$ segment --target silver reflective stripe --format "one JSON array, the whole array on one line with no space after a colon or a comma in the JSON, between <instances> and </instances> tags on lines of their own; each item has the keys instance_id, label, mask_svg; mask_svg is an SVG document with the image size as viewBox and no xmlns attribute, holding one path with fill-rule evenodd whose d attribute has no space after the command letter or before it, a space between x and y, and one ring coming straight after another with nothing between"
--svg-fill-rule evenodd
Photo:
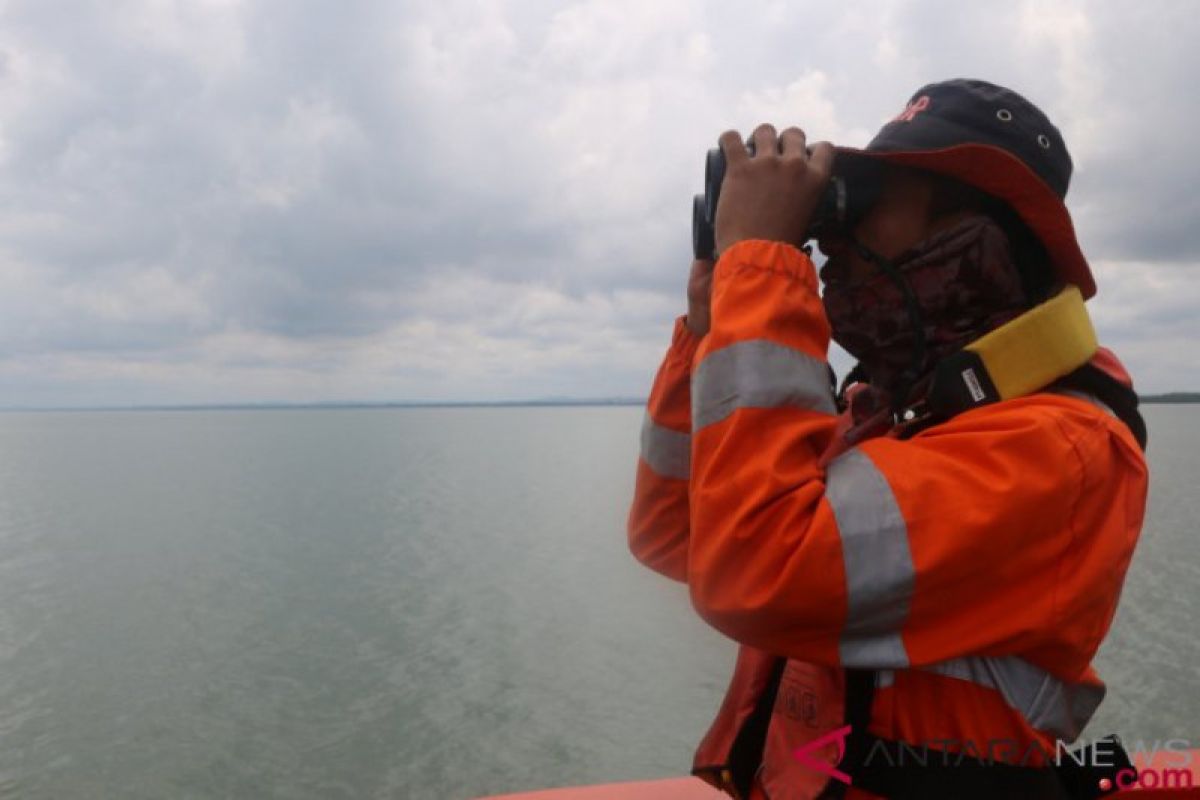
<instances>
[{"instance_id":1,"label":"silver reflective stripe","mask_svg":"<svg viewBox=\"0 0 1200 800\"><path fill-rule=\"evenodd\" d=\"M1073 741L1079 736L1103 699L1106 691L1103 686L1067 683L1022 659L1014 656L998 657L984 657L980 656L955 659L921 668L940 675L968 681L998 691L1008 706L1020 713L1031 726L1065 741Z\"/></svg>"},{"instance_id":2,"label":"silver reflective stripe","mask_svg":"<svg viewBox=\"0 0 1200 800\"><path fill-rule=\"evenodd\" d=\"M895 672L892 670L879 670L875 672L876 679L875 683L877 688L888 688L894 685L895 679Z\"/></svg>"},{"instance_id":3,"label":"silver reflective stripe","mask_svg":"<svg viewBox=\"0 0 1200 800\"><path fill-rule=\"evenodd\" d=\"M832 414L836 413L827 364L797 350L766 340L760 339L737 343L713 352L703 359L693 374L691 390L694 431L723 420L740 408L771 408L790 406Z\"/></svg>"},{"instance_id":4,"label":"silver reflective stripe","mask_svg":"<svg viewBox=\"0 0 1200 800\"><path fill-rule=\"evenodd\" d=\"M1116 419L1117 415L1112 408L1095 396L1084 392L1068 389L1050 389L1049 393L1072 397L1089 403L1097 407Z\"/></svg>"},{"instance_id":5,"label":"silver reflective stripe","mask_svg":"<svg viewBox=\"0 0 1200 800\"><path fill-rule=\"evenodd\" d=\"M661 476L669 478L688 479L690 475L691 435L658 425L647 412L644 417L641 433L641 455L652 471Z\"/></svg>"},{"instance_id":6,"label":"silver reflective stripe","mask_svg":"<svg viewBox=\"0 0 1200 800\"><path fill-rule=\"evenodd\" d=\"M858 449L851 449L832 461L827 470L825 495L833 510L841 539L848 595L848 617L840 642L840 656L844 666L870 668L904 668L910 663L901 636L901 630L907 618L913 593L915 571L909 545L907 527L890 486L870 458Z\"/></svg>"}]
</instances>

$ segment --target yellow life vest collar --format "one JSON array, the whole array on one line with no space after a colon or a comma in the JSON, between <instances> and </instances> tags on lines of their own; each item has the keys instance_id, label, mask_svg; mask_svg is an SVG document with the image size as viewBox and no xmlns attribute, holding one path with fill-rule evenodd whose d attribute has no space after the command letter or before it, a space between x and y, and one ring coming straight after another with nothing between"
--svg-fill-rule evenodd
<instances>
[{"instance_id":1,"label":"yellow life vest collar","mask_svg":"<svg viewBox=\"0 0 1200 800\"><path fill-rule=\"evenodd\" d=\"M1098 342L1079 287L1069 285L1053 297L985 335L937 364L925 403L925 410L934 416L947 418L972 408L1033 393L1087 364L1098 349Z\"/></svg>"}]
</instances>

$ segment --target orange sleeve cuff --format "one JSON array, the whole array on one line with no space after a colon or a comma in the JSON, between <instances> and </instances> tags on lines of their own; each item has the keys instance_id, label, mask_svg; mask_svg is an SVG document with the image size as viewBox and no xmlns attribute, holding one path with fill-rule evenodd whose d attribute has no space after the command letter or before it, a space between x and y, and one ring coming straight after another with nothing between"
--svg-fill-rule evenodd
<instances>
[{"instance_id":1,"label":"orange sleeve cuff","mask_svg":"<svg viewBox=\"0 0 1200 800\"><path fill-rule=\"evenodd\" d=\"M799 281L814 293L820 293L815 268L807 254L795 246L784 242L764 240L741 240L722 253L714 271L714 282L724 279L728 280L731 276L747 269L769 271Z\"/></svg>"}]
</instances>

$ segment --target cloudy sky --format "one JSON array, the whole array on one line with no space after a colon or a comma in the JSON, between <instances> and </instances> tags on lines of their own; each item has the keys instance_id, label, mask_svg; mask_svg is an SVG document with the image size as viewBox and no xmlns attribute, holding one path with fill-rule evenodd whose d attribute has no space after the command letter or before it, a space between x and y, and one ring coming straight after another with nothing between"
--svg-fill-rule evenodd
<instances>
[{"instance_id":1,"label":"cloudy sky","mask_svg":"<svg viewBox=\"0 0 1200 800\"><path fill-rule=\"evenodd\" d=\"M455 400L644 395L682 303L690 248L690 197L701 189L703 153L725 128L799 124L814 138L862 146L923 82L975 76L1016 88L1044 108L1063 130L1077 173L1068 200L1101 288L1091 307L1101 338L1126 360L1144 392L1200 388L1200 165L1194 144L1200 120L1200 17L1191 1L994 3L929 1L705 3L676 0L588 0L584 2L204 0L0 1L0 407L353 400Z\"/></svg>"}]
</instances>

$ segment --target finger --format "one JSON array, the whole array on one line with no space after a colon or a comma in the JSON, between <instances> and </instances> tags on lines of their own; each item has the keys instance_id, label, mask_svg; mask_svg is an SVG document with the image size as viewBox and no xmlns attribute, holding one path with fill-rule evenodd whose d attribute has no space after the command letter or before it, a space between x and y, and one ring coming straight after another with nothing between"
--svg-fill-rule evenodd
<instances>
[{"instance_id":1,"label":"finger","mask_svg":"<svg viewBox=\"0 0 1200 800\"><path fill-rule=\"evenodd\" d=\"M744 142L740 134L734 130L730 130L723 133L719 138L718 142L720 147L724 154L727 164L732 164L741 162L749 158Z\"/></svg>"},{"instance_id":2,"label":"finger","mask_svg":"<svg viewBox=\"0 0 1200 800\"><path fill-rule=\"evenodd\" d=\"M834 146L828 142L822 141L814 145L810 152L808 170L827 178L832 175L835 156Z\"/></svg>"},{"instance_id":3,"label":"finger","mask_svg":"<svg viewBox=\"0 0 1200 800\"><path fill-rule=\"evenodd\" d=\"M805 155L806 140L806 136L803 130L797 127L789 127L780 134L780 152L785 156L800 156Z\"/></svg>"},{"instance_id":4,"label":"finger","mask_svg":"<svg viewBox=\"0 0 1200 800\"><path fill-rule=\"evenodd\" d=\"M763 123L756 128L752 137L757 155L770 154L777 153L777 137L775 127L768 123Z\"/></svg>"},{"instance_id":5,"label":"finger","mask_svg":"<svg viewBox=\"0 0 1200 800\"><path fill-rule=\"evenodd\" d=\"M690 302L697 303L707 302L711 293L714 261L706 259L697 259L693 261L687 287L687 296Z\"/></svg>"}]
</instances>

